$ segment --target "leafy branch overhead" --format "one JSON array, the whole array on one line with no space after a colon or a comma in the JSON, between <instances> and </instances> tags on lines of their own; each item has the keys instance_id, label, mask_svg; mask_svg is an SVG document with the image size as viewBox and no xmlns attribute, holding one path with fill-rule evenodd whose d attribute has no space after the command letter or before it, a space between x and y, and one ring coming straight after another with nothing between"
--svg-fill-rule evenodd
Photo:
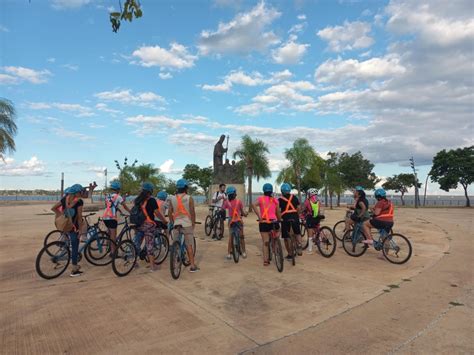
<instances>
[{"instance_id":1,"label":"leafy branch overhead","mask_svg":"<svg viewBox=\"0 0 474 355\"><path fill-rule=\"evenodd\" d=\"M119 1L120 12L112 12L109 14L113 32L117 33L120 27L122 20L132 22L133 18L138 18L142 17L141 5L139 0L126 0L124 4L123 8L120 0Z\"/></svg>"}]
</instances>

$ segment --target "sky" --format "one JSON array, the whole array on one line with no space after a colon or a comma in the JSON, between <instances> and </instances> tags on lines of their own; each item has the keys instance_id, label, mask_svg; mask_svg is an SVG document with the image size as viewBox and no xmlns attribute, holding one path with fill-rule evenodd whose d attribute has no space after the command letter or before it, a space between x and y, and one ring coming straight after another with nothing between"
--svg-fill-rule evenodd
<instances>
[{"instance_id":1,"label":"sky","mask_svg":"<svg viewBox=\"0 0 474 355\"><path fill-rule=\"evenodd\" d=\"M229 0L161 1L141 0L143 17L130 23L123 23L118 33L112 33L108 13L119 8L119 0L39 0L25 1L2 0L0 4L0 96L10 100L16 105L18 120L17 150L0 163L1 189L34 188L58 189L61 171L65 173L66 185L96 181L102 187L104 183L103 171L107 167L109 180L118 174L113 160L136 159L141 163L152 163L171 178L177 179L185 165L192 162L206 167L211 163L213 146L221 134L229 135L229 152L233 153L244 133L263 140L270 146L271 183L281 168L287 165L283 154L296 138L306 137L322 157L330 151L354 153L359 150L375 164L375 172L380 178L411 171L407 161L412 155L418 167L419 180L424 183L433 157L439 150L473 145L473 72L474 14L472 1L440 1L394 0L390 1L326 0L247 1ZM441 192L437 184L428 184L428 193L437 194Z\"/></svg>"}]
</instances>

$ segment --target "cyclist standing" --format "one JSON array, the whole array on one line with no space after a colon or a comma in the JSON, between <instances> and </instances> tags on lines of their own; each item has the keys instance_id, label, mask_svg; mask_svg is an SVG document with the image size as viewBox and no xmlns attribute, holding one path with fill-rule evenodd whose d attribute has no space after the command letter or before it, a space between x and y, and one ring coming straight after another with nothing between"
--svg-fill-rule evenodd
<instances>
[{"instance_id":1,"label":"cyclist standing","mask_svg":"<svg viewBox=\"0 0 474 355\"><path fill-rule=\"evenodd\" d=\"M213 206L217 208L217 209L216 213L218 213L220 219L225 220L226 216L226 212L224 208L223 209L224 200L225 202L227 198L226 191L226 185L224 184L220 184L219 186L219 190L214 193L212 200ZM217 239L217 235L213 235L212 239ZM219 232L221 233L220 237L222 237L223 233L223 229Z\"/></svg>"},{"instance_id":2,"label":"cyclist standing","mask_svg":"<svg viewBox=\"0 0 474 355\"><path fill-rule=\"evenodd\" d=\"M229 233L228 250L227 259L229 260L233 257L231 256L232 248L232 239L231 228L234 223L236 223L239 225L240 233L240 241L242 253L242 257L246 259L247 255L245 249L245 245L243 223L241 216L247 216L247 214L244 210L244 206L241 200L237 199L237 193L235 187L229 186L226 191L227 197L223 204L223 208L228 210L230 219L228 224L229 228Z\"/></svg>"},{"instance_id":3,"label":"cyclist standing","mask_svg":"<svg viewBox=\"0 0 474 355\"><path fill-rule=\"evenodd\" d=\"M130 209L126 206L124 198L120 195L121 185L119 181L112 181L110 185L112 192L111 194L107 194L105 198L106 209L103 215L104 225L108 228L108 232L110 237L113 242L111 246L111 256L115 250L115 246L117 231L117 213L119 210L119 206L122 206L130 215Z\"/></svg>"},{"instance_id":4,"label":"cyclist standing","mask_svg":"<svg viewBox=\"0 0 474 355\"><path fill-rule=\"evenodd\" d=\"M196 220L196 216L194 202L193 198L187 194L188 188L188 182L184 179L180 179L176 182L177 194L169 197L169 217L174 226L181 225L184 236L187 253L190 263L190 272L196 272L200 270L198 266L195 263L193 248L194 242L194 231ZM173 230L172 236L175 240L179 235L177 230Z\"/></svg>"},{"instance_id":5,"label":"cyclist standing","mask_svg":"<svg viewBox=\"0 0 474 355\"><path fill-rule=\"evenodd\" d=\"M372 210L373 212L373 216L370 220L366 220L363 225L363 231L367 238L368 239L362 242L369 244L373 244L373 241L370 230L371 228L382 229L389 233L392 228L394 224L394 208L393 203L386 198L386 191L382 188L378 188L380 189L376 189L374 195L377 200L377 202Z\"/></svg>"},{"instance_id":6,"label":"cyclist standing","mask_svg":"<svg viewBox=\"0 0 474 355\"><path fill-rule=\"evenodd\" d=\"M299 217L299 209L300 203L297 197L291 194L291 186L287 183L283 183L280 188L282 195L278 200L282 219L282 234L287 252L288 252L287 259L292 259L293 250L290 250L289 238L291 238L290 232L295 234L296 238L298 255L302 256L302 246L301 248L302 241Z\"/></svg>"},{"instance_id":7,"label":"cyclist standing","mask_svg":"<svg viewBox=\"0 0 474 355\"><path fill-rule=\"evenodd\" d=\"M259 197L252 206L257 215L259 222L259 230L262 238L263 248L263 253L264 266L268 266L270 264L269 259L269 243L270 233L274 227L279 231L279 224L278 222L281 218L278 200L273 197L273 186L266 182L263 186L263 190L264 196Z\"/></svg>"},{"instance_id":8,"label":"cyclist standing","mask_svg":"<svg viewBox=\"0 0 474 355\"><path fill-rule=\"evenodd\" d=\"M308 197L305 201L304 206L304 212L308 234L309 243L308 244L308 254L312 254L313 239L316 235L316 230L321 221L324 217L323 214L323 210L320 202L318 198L318 191L314 188L310 188L307 192Z\"/></svg>"}]
</instances>

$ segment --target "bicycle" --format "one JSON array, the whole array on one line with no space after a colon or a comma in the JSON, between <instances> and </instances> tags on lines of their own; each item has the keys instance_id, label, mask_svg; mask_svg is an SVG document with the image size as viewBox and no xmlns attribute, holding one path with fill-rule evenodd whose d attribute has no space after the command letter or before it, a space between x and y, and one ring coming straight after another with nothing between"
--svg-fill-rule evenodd
<instances>
[{"instance_id":1,"label":"bicycle","mask_svg":"<svg viewBox=\"0 0 474 355\"><path fill-rule=\"evenodd\" d=\"M314 236L312 237L310 242L315 243L320 253L324 257L329 258L333 256L336 250L337 241L332 229L326 226L321 227L319 223L315 226L316 232ZM324 216L321 216L321 219L324 219Z\"/></svg>"},{"instance_id":2,"label":"bicycle","mask_svg":"<svg viewBox=\"0 0 474 355\"><path fill-rule=\"evenodd\" d=\"M176 230L178 231L178 235L171 247L170 256L170 271L172 278L176 280L180 277L182 265L186 267L190 265L190 261L187 254L187 250L185 242L184 234L182 230L183 226L179 225L174 226L170 224L169 227L169 231ZM193 237L193 256L195 256L196 250L196 241ZM198 221L196 224L200 224Z\"/></svg>"},{"instance_id":3,"label":"bicycle","mask_svg":"<svg viewBox=\"0 0 474 355\"><path fill-rule=\"evenodd\" d=\"M289 232L290 236L288 243L289 243L289 248L291 251L291 261L293 266L295 266L296 262L296 256L298 252L298 245L295 234L293 230L292 223L296 222L295 221L295 220L290 219L285 221L286 222L290 223L290 228ZM298 223L301 223L300 219L299 221L298 219ZM283 229L283 224L282 227Z\"/></svg>"},{"instance_id":4,"label":"bicycle","mask_svg":"<svg viewBox=\"0 0 474 355\"><path fill-rule=\"evenodd\" d=\"M379 229L377 240L373 239L373 248L378 251L382 250L384 257L390 262L396 264L404 264L411 258L412 252L412 247L410 241L404 236L402 234L390 232L384 229ZM347 254L354 257L360 257L366 252L369 246L365 243L363 241L367 239L362 230L362 223L358 222L352 231L347 231L344 236L343 241L343 247Z\"/></svg>"},{"instance_id":5,"label":"bicycle","mask_svg":"<svg viewBox=\"0 0 474 355\"><path fill-rule=\"evenodd\" d=\"M303 250L307 248L309 244L309 237L307 236L308 232L307 234L306 222L304 217L300 217L300 227L301 231L302 247Z\"/></svg>"},{"instance_id":6,"label":"bicycle","mask_svg":"<svg viewBox=\"0 0 474 355\"><path fill-rule=\"evenodd\" d=\"M71 259L71 242L68 234L63 233L60 240L53 241L49 243L41 249L36 258L35 267L39 276L45 279L53 279L59 277L67 268ZM111 248L114 243L105 232L95 230L95 233L88 233L86 241L79 247L78 254L78 263L82 258L83 253L88 262L96 266L104 266L111 263L112 259L108 258ZM52 271L47 269L52 266Z\"/></svg>"},{"instance_id":7,"label":"bicycle","mask_svg":"<svg viewBox=\"0 0 474 355\"><path fill-rule=\"evenodd\" d=\"M223 239L224 229L224 219L222 218L221 211L225 211L220 207L211 205L209 208L209 213L206 218L204 227L206 236L210 236L214 230L214 236L219 240Z\"/></svg>"},{"instance_id":8,"label":"bicycle","mask_svg":"<svg viewBox=\"0 0 474 355\"><path fill-rule=\"evenodd\" d=\"M231 222L230 225L230 237L232 241L232 254L234 262L237 263L239 262L240 255L242 255L242 245L241 236L242 226L240 223L236 222ZM228 220L232 219L229 217L227 217Z\"/></svg>"},{"instance_id":9,"label":"bicycle","mask_svg":"<svg viewBox=\"0 0 474 355\"><path fill-rule=\"evenodd\" d=\"M343 240L344 235L347 231L346 230L346 220L340 220L334 225L333 230L334 233L337 239L342 242ZM346 214L346 219L351 217L353 211L347 211ZM352 225L349 230L350 231L354 230L353 229ZM393 229L390 229L390 233L393 233Z\"/></svg>"},{"instance_id":10,"label":"bicycle","mask_svg":"<svg viewBox=\"0 0 474 355\"><path fill-rule=\"evenodd\" d=\"M269 261L273 260L272 259L272 255L274 256L275 264L279 272L283 272L284 266L284 260L283 251L281 243L279 230L276 228L280 225L278 221L271 221L272 225L272 229L269 234L270 234L270 240L268 244L268 249ZM257 222L261 222L258 219Z\"/></svg>"}]
</instances>

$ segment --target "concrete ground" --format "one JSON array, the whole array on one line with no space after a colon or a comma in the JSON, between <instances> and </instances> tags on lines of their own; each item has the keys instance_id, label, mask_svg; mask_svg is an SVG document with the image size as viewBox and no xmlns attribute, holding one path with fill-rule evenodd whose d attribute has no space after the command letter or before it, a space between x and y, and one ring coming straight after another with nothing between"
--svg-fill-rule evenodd
<instances>
[{"instance_id":1,"label":"concrete ground","mask_svg":"<svg viewBox=\"0 0 474 355\"><path fill-rule=\"evenodd\" d=\"M203 226L197 226L197 261L202 270L194 275L185 270L178 281L171 279L168 259L159 272L150 273L144 264L125 278L115 277L110 266L94 267L82 260L84 275L78 278L70 278L66 273L54 280L42 280L34 271L34 262L45 234L54 227L52 216L46 214L48 205L0 206L0 354L63 353L83 354L88 353L212 353L216 354L255 353L274 354L305 353L473 353L473 225L474 209L397 209L395 230L410 238L415 254L406 265L394 265L378 258L378 253L371 249L361 258L351 258L339 246L333 258L325 259L317 253L297 258L296 267L285 261L284 273L278 273L274 265L262 267L261 244L254 216L247 218L245 224L248 258L237 263L225 260L227 238L218 242L203 240ZM326 211L325 225L331 226L344 215L344 210ZM207 210L203 205L198 212L199 220L204 221Z\"/></svg>"}]
</instances>

